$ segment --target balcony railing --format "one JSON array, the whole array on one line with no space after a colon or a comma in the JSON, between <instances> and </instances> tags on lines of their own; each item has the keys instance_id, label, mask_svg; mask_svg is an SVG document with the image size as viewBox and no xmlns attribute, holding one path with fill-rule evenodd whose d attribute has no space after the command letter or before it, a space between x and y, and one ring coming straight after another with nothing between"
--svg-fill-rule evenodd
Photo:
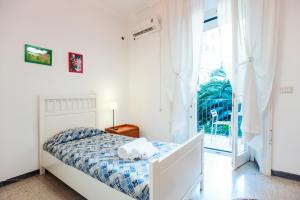
<instances>
[{"instance_id":1,"label":"balcony railing","mask_svg":"<svg viewBox=\"0 0 300 200\"><path fill-rule=\"evenodd\" d=\"M203 130L205 134L204 142L204 146L207 148L215 149L230 152L232 151L232 135L230 131L231 127L232 107L232 99L198 99L197 118L197 123L199 132ZM242 143L242 132L240 127L242 120L242 116L239 112L238 122L239 128L238 135L238 139L239 143ZM241 106L239 103L239 111Z\"/></svg>"},{"instance_id":2,"label":"balcony railing","mask_svg":"<svg viewBox=\"0 0 300 200\"><path fill-rule=\"evenodd\" d=\"M197 114L198 120L197 118L198 131L204 130L205 133L218 135L227 136L230 134L230 124L232 112L232 100L230 99L199 99L198 102Z\"/></svg>"}]
</instances>

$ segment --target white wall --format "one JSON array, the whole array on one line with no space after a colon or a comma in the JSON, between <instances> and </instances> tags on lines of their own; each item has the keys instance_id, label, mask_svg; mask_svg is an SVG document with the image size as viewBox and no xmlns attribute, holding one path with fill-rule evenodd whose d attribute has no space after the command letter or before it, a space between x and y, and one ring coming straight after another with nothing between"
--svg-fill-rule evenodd
<instances>
[{"instance_id":1,"label":"white wall","mask_svg":"<svg viewBox=\"0 0 300 200\"><path fill-rule=\"evenodd\" d=\"M279 41L278 64L278 75L275 82L274 95L274 127L273 150L273 158L272 169L286 172L300 175L300 130L299 123L300 103L299 105L300 95L299 91L300 85L300 39L299 34L300 36L300 0L286 0L281 2L281 11L280 34ZM280 94L280 86L294 86L294 94Z\"/></svg>"},{"instance_id":2,"label":"white wall","mask_svg":"<svg viewBox=\"0 0 300 200\"><path fill-rule=\"evenodd\" d=\"M142 135L151 139L165 141L170 141L170 127L169 122L170 114L170 110L166 94L166 90L164 82L161 78L164 72L164 67L159 64L161 64L160 59L160 43L161 33L157 32L146 36L134 41L131 36L131 33L139 23L154 16L160 16L160 3L154 6L143 10L135 14L129 16L128 24L129 34L128 38L129 58L129 100L130 116L131 122L140 126Z\"/></svg>"},{"instance_id":3,"label":"white wall","mask_svg":"<svg viewBox=\"0 0 300 200\"><path fill-rule=\"evenodd\" d=\"M12 0L0 0L0 105L0 181L34 170L38 169L38 151L37 96L41 94L79 94L98 93L99 117L97 124L100 129L111 124L111 114L108 103L112 100L117 100L120 108L117 114L117 123L126 122L128 81L127 76L127 42L121 40L121 36L127 33L127 20L123 21L117 16L96 2L83 0L28 0L24 1ZM51 67L24 62L24 47L25 43L53 49L53 66ZM84 57L84 74L78 74L68 73L67 51L82 53Z\"/></svg>"},{"instance_id":4,"label":"white wall","mask_svg":"<svg viewBox=\"0 0 300 200\"><path fill-rule=\"evenodd\" d=\"M157 16L161 18L161 3L156 3L149 7L145 7L145 9L139 11L129 16L128 21L129 36L128 40L129 58L129 92L130 96L129 100L130 106L130 118L133 123L140 125L142 135L151 139L166 141L171 141L170 132L170 105L166 93L166 86L164 80L160 78L164 76L165 70L163 65L161 65L161 41L161 32L157 32L137 40L133 41L130 35L137 25L143 21L150 18L150 17ZM215 8L216 10L217 1L215 0L205 0L205 10L209 11Z\"/></svg>"}]
</instances>

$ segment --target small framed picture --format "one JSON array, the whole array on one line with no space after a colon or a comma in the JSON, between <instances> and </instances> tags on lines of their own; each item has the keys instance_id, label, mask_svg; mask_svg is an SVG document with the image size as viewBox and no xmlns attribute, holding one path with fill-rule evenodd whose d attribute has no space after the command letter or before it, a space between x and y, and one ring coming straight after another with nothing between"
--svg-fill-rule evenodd
<instances>
[{"instance_id":1,"label":"small framed picture","mask_svg":"<svg viewBox=\"0 0 300 200\"><path fill-rule=\"evenodd\" d=\"M25 44L25 62L34 63L38 64L47 65L51 66L52 64L52 50L47 49L31 45L27 44Z\"/></svg>"},{"instance_id":2,"label":"small framed picture","mask_svg":"<svg viewBox=\"0 0 300 200\"><path fill-rule=\"evenodd\" d=\"M69 72L76 73L83 73L83 55L76 53L70 52L68 53L69 63Z\"/></svg>"}]
</instances>

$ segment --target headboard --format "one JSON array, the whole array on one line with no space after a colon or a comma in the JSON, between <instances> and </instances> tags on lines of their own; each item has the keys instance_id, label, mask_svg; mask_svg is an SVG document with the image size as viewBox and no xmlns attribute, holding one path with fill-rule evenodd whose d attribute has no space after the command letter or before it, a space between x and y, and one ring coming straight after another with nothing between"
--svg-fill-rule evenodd
<instances>
[{"instance_id":1,"label":"headboard","mask_svg":"<svg viewBox=\"0 0 300 200\"><path fill-rule=\"evenodd\" d=\"M70 128L81 127L96 127L96 113L97 109L96 102L96 95L84 95L80 96L39 96L39 159L41 163L41 158L43 149L43 145L46 140L50 138L56 134L60 131Z\"/></svg>"}]
</instances>

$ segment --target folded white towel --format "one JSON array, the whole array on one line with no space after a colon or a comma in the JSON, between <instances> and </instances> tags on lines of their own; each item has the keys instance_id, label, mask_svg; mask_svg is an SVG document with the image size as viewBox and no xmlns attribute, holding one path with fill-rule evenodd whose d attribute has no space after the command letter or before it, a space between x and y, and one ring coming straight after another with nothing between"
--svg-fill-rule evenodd
<instances>
[{"instance_id":1,"label":"folded white towel","mask_svg":"<svg viewBox=\"0 0 300 200\"><path fill-rule=\"evenodd\" d=\"M147 142L142 145L136 148L133 148L132 152L133 154L134 155L141 159L148 159L155 155L157 152L158 154L158 149L155 147L154 147L152 143L148 142Z\"/></svg>"},{"instance_id":2,"label":"folded white towel","mask_svg":"<svg viewBox=\"0 0 300 200\"><path fill-rule=\"evenodd\" d=\"M149 141L145 147L145 150L143 151L141 155L141 159L148 159L150 158L159 152L159 150L151 143Z\"/></svg>"},{"instance_id":3,"label":"folded white towel","mask_svg":"<svg viewBox=\"0 0 300 200\"><path fill-rule=\"evenodd\" d=\"M147 139L145 138L140 138L133 141L119 147L118 150L118 156L121 158L126 160L129 159L134 160L132 159L138 158L139 155L135 154L134 154L132 150L141 146L143 146L143 144L147 143Z\"/></svg>"}]
</instances>

